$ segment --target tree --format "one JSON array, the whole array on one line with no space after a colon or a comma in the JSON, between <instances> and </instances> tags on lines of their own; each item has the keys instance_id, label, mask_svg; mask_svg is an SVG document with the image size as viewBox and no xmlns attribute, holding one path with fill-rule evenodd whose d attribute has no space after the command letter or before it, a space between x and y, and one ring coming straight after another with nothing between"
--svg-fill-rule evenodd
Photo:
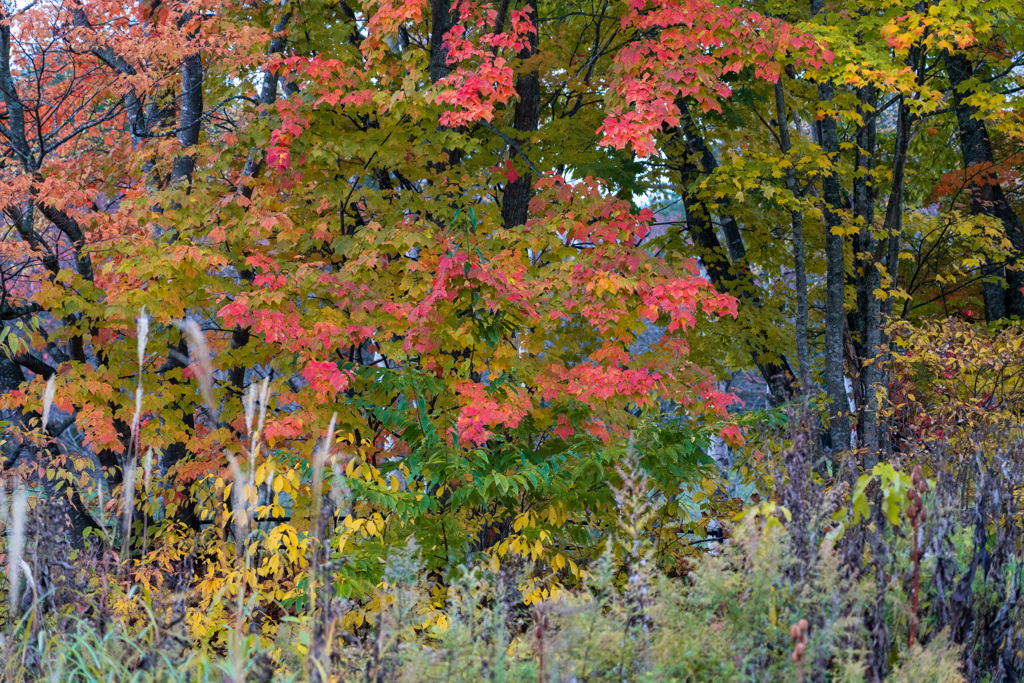
<instances>
[{"instance_id":1,"label":"tree","mask_svg":"<svg viewBox=\"0 0 1024 683\"><path fill-rule=\"evenodd\" d=\"M107 495L149 448L159 459L158 517L196 532L221 513L232 456L248 454L239 471L267 490L273 466L295 473L293 523L310 525L316 497L309 479L322 436L345 455L362 519L380 519L380 535L427 537L435 566L475 550L497 556L511 545L555 563L558 536L572 537L567 511L609 506L605 482L629 432L647 424L637 414L675 410L675 421L645 461L661 494L671 497L709 464L701 443L715 432L743 441L715 379L736 368L757 367L778 405L824 386L833 460L847 447L852 414L867 463L887 455L890 427L880 417L888 383L878 360L889 352L885 323L941 303L969 310L983 285L990 304L1000 267L1013 287L1017 251L1012 179L986 175L965 204L943 190L967 166L992 163L1013 144L1012 101L995 104L984 94L999 86L1009 94L1020 55L1000 45L999 69L982 85L983 51L1004 21L999 6L978 13L988 25L951 3L782 6L688 0L609 2L594 7L471 1L245 4L224 0L127 5L104 1L42 4L9 15L0 40L7 222L2 313L11 331L1 375L14 432L32 434L45 381L52 378L61 421L51 422L50 439L74 425L103 470ZM54 491L69 492L76 532L103 524L104 513L56 445L23 438L24 452L42 449L44 470L64 472ZM650 197L678 197L683 215L662 232ZM252 395L266 380L265 416L254 422ZM635 353L635 339L655 328L661 337L650 350ZM514 524L547 509L546 526ZM950 139L982 154L950 154ZM147 311L146 335L137 338L141 311Z\"/></svg>"}]
</instances>

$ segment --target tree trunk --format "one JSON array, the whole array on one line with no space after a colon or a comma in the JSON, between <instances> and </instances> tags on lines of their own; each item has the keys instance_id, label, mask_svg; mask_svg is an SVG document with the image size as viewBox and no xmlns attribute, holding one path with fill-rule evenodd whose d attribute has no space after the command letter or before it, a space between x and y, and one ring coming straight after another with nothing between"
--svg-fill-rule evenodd
<instances>
[{"instance_id":1,"label":"tree trunk","mask_svg":"<svg viewBox=\"0 0 1024 683\"><path fill-rule=\"evenodd\" d=\"M242 179L237 188L237 193L251 200L253 190L253 186L249 179L255 180L260 174L265 160L266 151L253 147L250 151L242 172ZM260 104L268 108L278 100L279 73L268 69L264 74L260 92ZM276 54L283 53L286 45L286 38L284 34L292 15L292 11L287 11L273 28L274 35L267 50L268 58ZM264 118L269 114L265 110L259 117Z\"/></svg>"},{"instance_id":2,"label":"tree trunk","mask_svg":"<svg viewBox=\"0 0 1024 683\"><path fill-rule=\"evenodd\" d=\"M436 83L450 73L451 69L447 61L448 51L445 45L444 35L454 26L456 18L452 11L451 0L430 0L431 16L431 27L429 73L431 82Z\"/></svg>"},{"instance_id":3,"label":"tree trunk","mask_svg":"<svg viewBox=\"0 0 1024 683\"><path fill-rule=\"evenodd\" d=\"M248 199L252 198L255 179L261 174L265 162L266 150L254 147L249 152L236 193ZM278 100L279 72L268 69L264 74L260 92L260 104L268 108ZM286 11L272 30L274 34L267 51L268 58L284 52L286 45L286 37L284 33L291 19L292 11ZM232 331L231 350L237 351L247 346L251 339L251 332L249 327L236 326ZM231 368L230 381L239 394L243 393L246 368L241 365L236 365ZM241 260L236 265L240 278L251 285L254 274L248 264ZM270 112L264 109L259 118L266 118Z\"/></svg>"},{"instance_id":4,"label":"tree trunk","mask_svg":"<svg viewBox=\"0 0 1024 683\"><path fill-rule=\"evenodd\" d=\"M666 129L670 141L665 151L670 157L670 166L680 174L680 192L686 216L686 227L694 242L701 249L701 259L712 283L718 290L736 296L743 305L760 306L749 270L744 262L730 263L729 252L745 253L738 227L732 216L722 217L722 225L731 226L727 239L734 241L733 248L727 251L723 246L706 208L692 189L699 177L718 165L709 147L694 125L685 103L680 100L677 104L683 114L680 122L689 130L685 132L677 128ZM773 405L781 405L793 396L793 372L786 357L769 348L764 338L748 342L747 349L767 384ZM696 164L695 158L701 158L705 165L703 169Z\"/></svg>"},{"instance_id":5,"label":"tree trunk","mask_svg":"<svg viewBox=\"0 0 1024 683\"><path fill-rule=\"evenodd\" d=\"M983 270L986 275L996 277L996 281L984 283L983 290L987 320L991 321L1011 316L1024 316L1024 273L1015 268L1017 259L1024 250L1024 225L1006 199L1001 185L997 182L974 183L968 177L971 210L974 215L989 216L1000 220L1014 251L1014 257L1005 273L1006 290L1002 285L1003 268L995 264L987 264ZM965 55L947 53L945 57L946 70L953 92L953 98L959 131L960 148L965 169L969 176L972 167L985 167L994 163L994 153L984 120L979 117L979 109L966 101L969 94L963 87L973 76L973 66Z\"/></svg>"},{"instance_id":6,"label":"tree trunk","mask_svg":"<svg viewBox=\"0 0 1024 683\"><path fill-rule=\"evenodd\" d=\"M845 382L844 367L845 279L844 244L842 236L834 233L834 229L841 226L841 219L838 212L842 202L842 194L838 175L834 170L822 176L822 190L826 261L825 350L824 371L827 396L830 400L830 433L833 452L847 450L850 440L849 405ZM833 116L820 114L815 126L816 136L822 149L833 163L838 162L839 148L837 121ZM834 94L832 81L818 84L818 104L826 103L831 107ZM824 10L824 0L811 0L811 15L816 15Z\"/></svg>"},{"instance_id":7,"label":"tree trunk","mask_svg":"<svg viewBox=\"0 0 1024 683\"><path fill-rule=\"evenodd\" d=\"M517 77L515 89L518 97L513 127L517 132L528 133L538 129L540 108L540 83L538 71L534 70ZM506 186L502 202L501 210L504 224L506 229L524 224L528 218L530 201L533 193L533 177L531 172L525 168L519 168L517 178ZM537 53L539 42L538 31L530 35L530 45L519 52L519 58L525 60ZM538 16L536 8L531 6L530 19L534 26L538 26ZM524 146L528 144L528 136L520 135L518 143ZM514 160L516 153L514 149L511 156Z\"/></svg>"},{"instance_id":8,"label":"tree trunk","mask_svg":"<svg viewBox=\"0 0 1024 683\"><path fill-rule=\"evenodd\" d=\"M186 56L181 68L181 78L182 86L179 124L177 138L182 151L173 161L171 181L186 180L190 186L195 166L195 157L187 151L198 143L201 129L201 122L203 114L203 68L199 53Z\"/></svg>"},{"instance_id":9,"label":"tree trunk","mask_svg":"<svg viewBox=\"0 0 1024 683\"><path fill-rule=\"evenodd\" d=\"M198 532L200 526L200 520L196 510L195 501L189 496L187 491L181 491L185 498L178 506L173 518ZM179 441L169 445L165 450L160 460L161 471L166 473L177 464L192 457L184 441ZM181 335L177 344L168 344L168 362L159 370L165 372L172 369L186 367L188 363L189 351L186 339ZM181 422L187 432L194 433L196 424L194 404L190 397L185 397L180 404L175 406L180 415ZM172 384L180 384L177 381L171 380Z\"/></svg>"},{"instance_id":10,"label":"tree trunk","mask_svg":"<svg viewBox=\"0 0 1024 683\"><path fill-rule=\"evenodd\" d=\"M875 259L876 242L874 232L876 194L873 175L875 167L877 90L871 84L858 89L859 109L863 121L857 132L857 172L854 182L854 208L861 225L858 248L858 306L862 351L860 356L869 361L860 369L864 399L859 408L858 430L860 445L866 449L867 454L864 467L869 468L876 464L880 445L879 437L877 384L880 380L879 368L875 362L869 362L881 353L881 301L875 293L881 286L881 275Z\"/></svg>"},{"instance_id":11,"label":"tree trunk","mask_svg":"<svg viewBox=\"0 0 1024 683\"><path fill-rule=\"evenodd\" d=\"M790 210L792 225L794 269L796 296L796 312L795 329L797 352L799 367L799 379L801 390L806 396L810 391L812 381L808 338L809 310L808 291L805 260L805 246L803 230L803 212L799 209ZM781 75L775 84L775 96L776 114L779 130L780 147L783 154L789 154L792 147L782 79ZM787 168L786 183L795 203L800 195L795 169L791 163Z\"/></svg>"},{"instance_id":12,"label":"tree trunk","mask_svg":"<svg viewBox=\"0 0 1024 683\"><path fill-rule=\"evenodd\" d=\"M886 209L883 227L885 234L885 267L890 279L890 290L894 290L898 284L898 268L902 231L903 191L906 161L911 135L908 108L901 97L898 103L897 116L897 134L892 171L892 186ZM884 434L879 432L879 457L891 455L892 445ZM892 315L894 299L890 295L881 304L880 316L883 321ZM885 335L880 334L879 348L884 354L888 349L889 341Z\"/></svg>"},{"instance_id":13,"label":"tree trunk","mask_svg":"<svg viewBox=\"0 0 1024 683\"><path fill-rule=\"evenodd\" d=\"M824 372L827 396L830 400L830 433L833 451L838 452L849 448L850 438L849 405L844 372L845 276L844 243L843 236L834 232L842 223L839 208L842 204L842 195L838 173L833 170L822 176L822 193L825 236L826 276ZM826 114L821 116L817 124L822 149L834 163L838 161L839 147L836 118ZM830 81L818 85L819 103L831 103L834 95L833 86Z\"/></svg>"}]
</instances>

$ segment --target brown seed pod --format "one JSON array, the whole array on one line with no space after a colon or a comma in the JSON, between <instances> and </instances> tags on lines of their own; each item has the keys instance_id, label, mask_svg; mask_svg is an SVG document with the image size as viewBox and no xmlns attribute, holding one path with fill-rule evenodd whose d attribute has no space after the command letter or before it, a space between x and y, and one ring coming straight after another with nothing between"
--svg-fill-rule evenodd
<instances>
[{"instance_id":1,"label":"brown seed pod","mask_svg":"<svg viewBox=\"0 0 1024 683\"><path fill-rule=\"evenodd\" d=\"M790 630L791 638L795 640L799 639L800 635L801 635L800 630L798 625L793 625Z\"/></svg>"},{"instance_id":2,"label":"brown seed pod","mask_svg":"<svg viewBox=\"0 0 1024 683\"><path fill-rule=\"evenodd\" d=\"M803 633L807 633L809 626L809 622L805 619L801 619L798 623L799 628Z\"/></svg>"},{"instance_id":3,"label":"brown seed pod","mask_svg":"<svg viewBox=\"0 0 1024 683\"><path fill-rule=\"evenodd\" d=\"M800 642L795 646L794 653L796 654L801 658L803 657L806 651L806 645L804 642Z\"/></svg>"}]
</instances>

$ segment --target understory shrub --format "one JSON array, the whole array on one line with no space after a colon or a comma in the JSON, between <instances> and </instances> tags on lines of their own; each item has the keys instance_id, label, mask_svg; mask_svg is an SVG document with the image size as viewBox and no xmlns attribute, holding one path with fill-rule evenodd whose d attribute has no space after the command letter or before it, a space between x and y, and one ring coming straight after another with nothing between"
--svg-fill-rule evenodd
<instances>
[{"instance_id":1,"label":"understory shrub","mask_svg":"<svg viewBox=\"0 0 1024 683\"><path fill-rule=\"evenodd\" d=\"M666 501L650 485L642 461L631 448L612 480L617 523L601 532L595 557L580 569L578 582L558 581L550 565L523 557L496 567L483 552L441 572L429 569L415 536L380 558L381 580L360 600L339 591L345 570L343 553L325 553L346 529L319 525L304 540L305 571L296 578L305 597L300 604L260 594L255 580L239 591L231 578L213 597L203 595L202 552L194 547L160 588L139 580L147 568L122 564L113 549L98 541L81 550L50 532L61 505L39 501L22 521L7 517L11 540L18 523L25 539L19 597L9 601L1 680L132 681L764 681L1020 681L1024 622L1020 602L1022 570L1018 505L1022 454L1018 443L999 444L998 436L978 437L969 502L937 452L910 476L887 462L856 479L841 472L829 483L816 474L813 442L795 429L776 461L784 483L774 500L751 504L725 524L724 538L706 544L684 571L660 558ZM195 629L200 617L221 622L221 629ZM335 494L344 502L344 482L334 481ZM248 563L242 545L234 561Z\"/></svg>"}]
</instances>

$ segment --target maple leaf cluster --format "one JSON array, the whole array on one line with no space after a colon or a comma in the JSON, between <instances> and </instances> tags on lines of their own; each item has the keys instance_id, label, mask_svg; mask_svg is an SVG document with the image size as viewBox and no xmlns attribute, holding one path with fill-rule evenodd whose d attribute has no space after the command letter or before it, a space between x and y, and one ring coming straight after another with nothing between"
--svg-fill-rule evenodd
<instances>
[{"instance_id":1,"label":"maple leaf cluster","mask_svg":"<svg viewBox=\"0 0 1024 683\"><path fill-rule=\"evenodd\" d=\"M781 64L789 62L799 67L819 67L833 59L833 54L812 35L795 29L785 21L741 8L724 8L709 0L662 0L658 2L630 0L629 12L622 16L622 27L639 30L648 37L624 47L615 57L615 77L610 91L621 103L613 105L600 130L603 135L602 144L620 148L631 146L639 156L647 156L657 152L653 137L665 126L678 126L680 113L677 100L693 99L704 111L722 111L722 102L733 94L726 77L751 66L755 78L774 81L780 76Z\"/></svg>"}]
</instances>

